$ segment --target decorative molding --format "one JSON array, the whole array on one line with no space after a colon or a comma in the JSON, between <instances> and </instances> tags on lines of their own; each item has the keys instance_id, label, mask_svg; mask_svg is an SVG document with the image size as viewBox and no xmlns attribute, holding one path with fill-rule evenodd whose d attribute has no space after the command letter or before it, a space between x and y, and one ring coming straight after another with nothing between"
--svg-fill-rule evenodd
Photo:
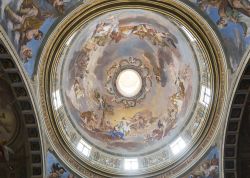
<instances>
[{"instance_id":1,"label":"decorative molding","mask_svg":"<svg viewBox=\"0 0 250 178\"><path fill-rule=\"evenodd\" d=\"M223 137L222 164L223 176L226 178L237 178L237 162L238 146L239 132L244 111L245 111L250 92L250 77L249 72L250 66L249 62L250 56L250 49L245 53L244 59L239 67L237 72L235 75L236 77L234 83L232 83L233 87L232 95L230 103L230 109L227 115L227 119L225 125L225 131Z\"/></svg>"}]
</instances>

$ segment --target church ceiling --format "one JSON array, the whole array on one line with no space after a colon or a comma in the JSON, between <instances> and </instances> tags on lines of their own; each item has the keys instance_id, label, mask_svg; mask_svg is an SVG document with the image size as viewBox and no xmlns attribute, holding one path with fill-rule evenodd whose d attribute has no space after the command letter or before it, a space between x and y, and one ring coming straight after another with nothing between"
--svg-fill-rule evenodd
<instances>
[{"instance_id":1,"label":"church ceiling","mask_svg":"<svg viewBox=\"0 0 250 178\"><path fill-rule=\"evenodd\" d=\"M160 175L172 177L182 174L184 170L190 168L188 163L200 158L211 146L212 139L217 133L222 110L225 103L226 85L226 62L222 47L214 32L203 18L188 8L185 4L178 2L163 2L159 4L151 2L138 2L134 3L122 1L114 1L110 7L108 1L99 1L87 6L85 5L80 6L72 13L51 33L51 37L44 46L38 69L40 102L44 116L45 127L50 131L49 138L53 140L52 146L60 156L68 160L71 156L67 153L72 152L74 158L87 165L93 172L89 174L106 176L117 175L144 176ZM72 159L70 164L81 168L79 172L81 176L87 175L87 170ZM171 11L172 6L180 8L178 12ZM195 18L186 15L186 11L193 14ZM181 161L188 153L187 162ZM167 171L178 165L175 171ZM68 150L64 153L61 146Z\"/></svg>"},{"instance_id":2,"label":"church ceiling","mask_svg":"<svg viewBox=\"0 0 250 178\"><path fill-rule=\"evenodd\" d=\"M0 18L1 24L18 53L25 69L30 77L33 77L37 70L37 66L41 50L40 46L44 44L49 35L56 25L59 22L76 7L82 4L91 4L91 0L77 0L69 1L45 0L37 1L39 0L11 0L9 1L3 0L0 5ZM213 0L215 1L207 0L189 0L193 8L203 11L204 17L208 19L208 21L214 24L212 28L217 28L220 34L226 50L229 65L232 71L236 71L250 43L249 30L249 17L250 13L248 8L250 5L247 0Z\"/></svg>"},{"instance_id":3,"label":"church ceiling","mask_svg":"<svg viewBox=\"0 0 250 178\"><path fill-rule=\"evenodd\" d=\"M212 154L219 158L218 147L211 148L220 132L219 128L225 121L230 92L233 88L233 81L228 77L235 79L244 64L250 39L249 35L250 15L250 3L246 0L191 0L187 1L163 0L152 1L148 0L129 1L125 0L75 0L71 1L65 0L3 0L0 4L1 38L13 52L16 61L24 71L23 75L32 86L30 93L35 101L33 106L40 111L39 121L52 148L57 156L78 175L90 177L110 177L115 176L146 177L155 176L172 177L185 176L195 163L207 156L207 160L213 160ZM222 168L216 163L216 173ZM199 163L198 167L202 167L204 161ZM191 173L195 175L196 168Z\"/></svg>"}]
</instances>

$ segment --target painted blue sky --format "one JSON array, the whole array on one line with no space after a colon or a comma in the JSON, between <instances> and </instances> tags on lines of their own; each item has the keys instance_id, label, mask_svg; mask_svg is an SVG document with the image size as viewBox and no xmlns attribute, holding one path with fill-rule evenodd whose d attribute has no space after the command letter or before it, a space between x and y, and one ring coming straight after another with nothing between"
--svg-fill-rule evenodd
<instances>
[{"instance_id":1,"label":"painted blue sky","mask_svg":"<svg viewBox=\"0 0 250 178\"><path fill-rule=\"evenodd\" d=\"M205 160L209 160L213 159L214 155L216 155L216 158L219 158L219 152L217 147L216 147L212 148L212 149L206 157Z\"/></svg>"}]
</instances>

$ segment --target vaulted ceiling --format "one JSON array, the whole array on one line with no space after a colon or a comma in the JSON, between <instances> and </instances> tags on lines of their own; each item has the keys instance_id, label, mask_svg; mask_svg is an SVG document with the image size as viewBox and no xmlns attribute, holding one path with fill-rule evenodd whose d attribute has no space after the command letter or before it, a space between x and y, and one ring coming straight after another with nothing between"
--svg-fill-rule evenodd
<instances>
[{"instance_id":1,"label":"vaulted ceiling","mask_svg":"<svg viewBox=\"0 0 250 178\"><path fill-rule=\"evenodd\" d=\"M249 177L250 156L249 133L250 124L249 113L250 70L248 62L249 54L250 3L246 0L192 0L188 1L162 0L153 1L149 0L40 0L2 0L0 6L0 177L137 177L234 178Z\"/></svg>"}]
</instances>

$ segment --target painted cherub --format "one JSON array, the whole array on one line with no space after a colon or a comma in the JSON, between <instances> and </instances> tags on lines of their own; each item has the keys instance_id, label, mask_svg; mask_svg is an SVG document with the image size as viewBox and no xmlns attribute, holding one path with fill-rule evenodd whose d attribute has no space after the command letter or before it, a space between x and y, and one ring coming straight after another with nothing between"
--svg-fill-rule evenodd
<instances>
[{"instance_id":1,"label":"painted cherub","mask_svg":"<svg viewBox=\"0 0 250 178\"><path fill-rule=\"evenodd\" d=\"M24 63L28 62L32 57L32 50L28 47L26 45L22 45L20 51L20 56Z\"/></svg>"},{"instance_id":2,"label":"painted cherub","mask_svg":"<svg viewBox=\"0 0 250 178\"><path fill-rule=\"evenodd\" d=\"M84 92L82 88L81 89L80 84L78 80L75 80L74 85L73 85L76 98L77 99L82 99L80 98L84 97Z\"/></svg>"},{"instance_id":3,"label":"painted cherub","mask_svg":"<svg viewBox=\"0 0 250 178\"><path fill-rule=\"evenodd\" d=\"M237 8L235 8L235 3L233 6L233 1L225 0L223 0L220 5L218 12L220 18L217 22L217 26L220 28L224 28L227 26L229 22L232 22L238 24L242 27L244 36L248 36L250 32L249 31L250 8L249 10L239 8L240 7L239 3L236 7L239 7ZM248 9L246 5L245 8L247 8Z\"/></svg>"},{"instance_id":4,"label":"painted cherub","mask_svg":"<svg viewBox=\"0 0 250 178\"><path fill-rule=\"evenodd\" d=\"M43 36L43 32L41 30L37 29L30 29L26 31L21 33L20 43L21 45L26 44L33 39L36 40L41 40Z\"/></svg>"}]
</instances>

